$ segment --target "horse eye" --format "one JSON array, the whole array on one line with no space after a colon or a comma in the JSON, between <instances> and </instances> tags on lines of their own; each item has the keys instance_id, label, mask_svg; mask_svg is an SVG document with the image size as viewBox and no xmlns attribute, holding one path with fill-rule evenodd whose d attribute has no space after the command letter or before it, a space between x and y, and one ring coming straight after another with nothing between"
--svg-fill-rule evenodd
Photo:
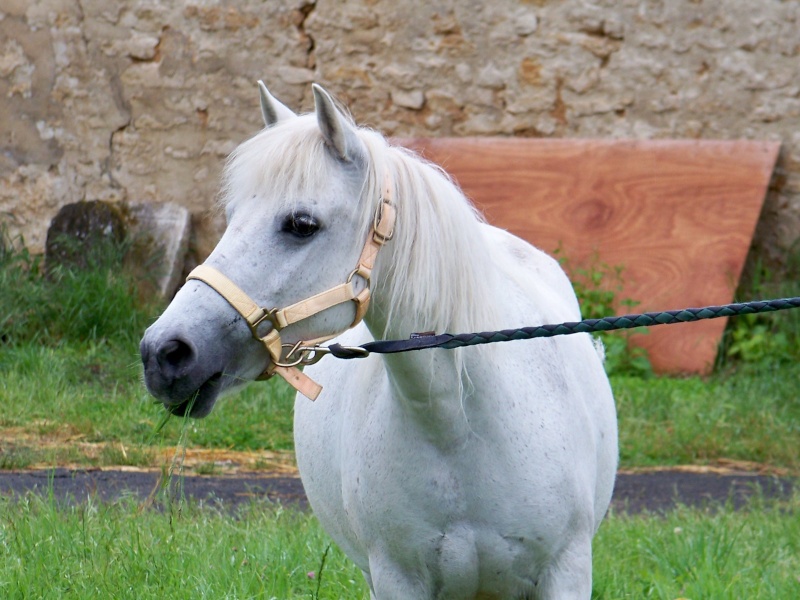
<instances>
[{"instance_id":1,"label":"horse eye","mask_svg":"<svg viewBox=\"0 0 800 600\"><path fill-rule=\"evenodd\" d=\"M307 213L293 213L286 218L282 226L282 231L293 235L299 238L307 238L312 236L321 228L316 219Z\"/></svg>"}]
</instances>

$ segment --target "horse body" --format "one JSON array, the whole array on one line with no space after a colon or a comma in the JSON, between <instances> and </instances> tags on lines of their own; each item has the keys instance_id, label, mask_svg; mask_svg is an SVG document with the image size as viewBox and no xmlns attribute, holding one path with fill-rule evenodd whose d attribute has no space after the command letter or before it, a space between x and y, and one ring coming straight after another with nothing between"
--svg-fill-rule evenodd
<instances>
[{"instance_id":1,"label":"horse body","mask_svg":"<svg viewBox=\"0 0 800 600\"><path fill-rule=\"evenodd\" d=\"M430 350L347 361L325 360L304 370L325 389L316 403L298 395L295 406L295 436L298 465L310 503L326 530L363 571L374 599L589 598L591 591L591 540L609 505L617 462L616 421L612 395L597 351L588 335L581 335L453 350ZM513 236L483 223L445 174L401 149L390 147L380 135L354 127L320 88L315 88L317 114L297 117L262 89L262 110L268 129L238 148L226 170L225 203L229 226L206 264L226 274L263 306L282 306L319 292L348 277L378 207L381 181L390 181L397 212L396 234L379 255L369 282L374 295L363 323L336 340L349 345L375 338L403 338L416 331L466 332L579 319L579 308L569 281L555 261ZM141 341L147 387L174 412L206 416L220 393L256 378L271 357L222 297L200 281L189 281ZM347 329L353 319L353 308L338 304L280 331L284 342L328 336Z\"/></svg>"},{"instance_id":2,"label":"horse body","mask_svg":"<svg viewBox=\"0 0 800 600\"><path fill-rule=\"evenodd\" d=\"M453 381L447 357L392 357L384 361L321 362L306 371L327 389L341 391L316 404L298 397L295 407L295 434L297 458L309 500L323 526L365 573L376 598L481 598L572 597L564 584L574 584L575 597L587 597L591 588L591 539L610 502L616 464L616 427L611 394L598 356L590 340L581 336L522 346L511 343L464 353L466 382ZM554 260L486 225L497 264L512 264L517 275L530 281L503 281L500 272L493 282L498 314L509 323L578 320L574 293ZM409 395L395 380L407 381L407 372L431 392ZM372 337L364 327L344 335L340 343L357 344ZM525 294L535 286L536 297Z\"/></svg>"}]
</instances>

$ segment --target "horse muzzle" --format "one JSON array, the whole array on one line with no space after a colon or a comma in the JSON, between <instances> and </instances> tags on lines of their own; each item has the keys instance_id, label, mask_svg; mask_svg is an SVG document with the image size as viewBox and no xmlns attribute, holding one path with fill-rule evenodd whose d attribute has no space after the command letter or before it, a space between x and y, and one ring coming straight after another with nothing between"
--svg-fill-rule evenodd
<instances>
[{"instance_id":1,"label":"horse muzzle","mask_svg":"<svg viewBox=\"0 0 800 600\"><path fill-rule=\"evenodd\" d=\"M187 415L196 418L203 418L211 412L223 386L223 371L201 363L197 349L191 341L180 337L159 336L147 331L141 342L140 351L144 369L144 377L147 390L172 413L179 416Z\"/></svg>"}]
</instances>

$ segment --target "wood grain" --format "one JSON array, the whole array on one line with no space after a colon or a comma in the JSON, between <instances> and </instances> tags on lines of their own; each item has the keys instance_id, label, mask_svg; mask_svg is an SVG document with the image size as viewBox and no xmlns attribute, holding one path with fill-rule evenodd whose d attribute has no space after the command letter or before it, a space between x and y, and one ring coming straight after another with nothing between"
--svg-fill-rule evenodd
<instances>
[{"instance_id":1,"label":"wood grain","mask_svg":"<svg viewBox=\"0 0 800 600\"><path fill-rule=\"evenodd\" d=\"M636 312L682 308L732 302L779 149L779 142L741 141L668 141L490 138L414 138L394 141L417 151L449 172L491 223L508 230L551 254L559 247L573 265L586 264L594 254L605 264L623 267L624 290L619 296L637 301ZM632 342L646 349L657 373L706 373L710 372L727 319L709 321L652 328L647 336L633 335Z\"/></svg>"}]
</instances>

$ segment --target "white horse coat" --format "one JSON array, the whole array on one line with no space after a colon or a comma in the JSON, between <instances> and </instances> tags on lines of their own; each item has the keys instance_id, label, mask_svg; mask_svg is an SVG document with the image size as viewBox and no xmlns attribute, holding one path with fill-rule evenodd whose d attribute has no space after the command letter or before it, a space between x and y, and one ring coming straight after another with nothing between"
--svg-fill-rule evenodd
<instances>
[{"instance_id":1,"label":"white horse coat","mask_svg":"<svg viewBox=\"0 0 800 600\"><path fill-rule=\"evenodd\" d=\"M588 335L578 335L451 350L428 350L345 361L329 357L304 371L325 388L316 403L298 395L295 405L295 443L299 468L311 506L326 530L363 572L374 599L589 598L591 594L591 541L610 503L617 463L616 416L611 392L598 352ZM523 241L482 222L460 192L442 172L409 153L389 146L379 134L353 126L322 89L315 86L316 114L298 117L263 90L261 107L268 127L236 150L227 167L224 194L229 228L206 263L222 272L263 306L285 306L343 281L359 253L379 201L381 180L388 175L397 211L396 235L381 251L372 275L372 301L363 323L336 340L349 345L380 338L406 338L415 330L457 333L580 320L579 307L568 279L555 261ZM147 387L172 410L204 417L220 393L258 377L269 357L225 300L204 283L190 280L141 341ZM353 319L353 309L345 303L282 330L284 342L308 339L345 330Z\"/></svg>"}]
</instances>

